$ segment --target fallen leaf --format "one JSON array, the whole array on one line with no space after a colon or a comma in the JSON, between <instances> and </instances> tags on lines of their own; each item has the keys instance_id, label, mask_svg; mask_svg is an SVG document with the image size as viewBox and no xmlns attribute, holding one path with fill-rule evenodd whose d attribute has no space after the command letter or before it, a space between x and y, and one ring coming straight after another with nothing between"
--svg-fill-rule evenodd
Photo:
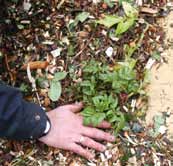
<instances>
[{"instance_id":1,"label":"fallen leaf","mask_svg":"<svg viewBox=\"0 0 173 166\"><path fill-rule=\"evenodd\" d=\"M50 64L46 61L33 61L35 62L30 62L26 64L24 64L21 68L21 70L26 70L29 63L30 67L30 70L39 69L44 69Z\"/></svg>"}]
</instances>

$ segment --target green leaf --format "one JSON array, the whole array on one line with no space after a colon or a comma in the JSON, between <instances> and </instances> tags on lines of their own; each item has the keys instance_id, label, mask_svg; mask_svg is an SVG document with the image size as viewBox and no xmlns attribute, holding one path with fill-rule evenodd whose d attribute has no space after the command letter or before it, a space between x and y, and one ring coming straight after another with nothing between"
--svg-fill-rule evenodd
<instances>
[{"instance_id":1,"label":"green leaf","mask_svg":"<svg viewBox=\"0 0 173 166\"><path fill-rule=\"evenodd\" d=\"M125 66L121 68L120 69L118 72L119 79L120 78L124 80L131 80L135 79L136 75L135 71L131 69L128 67Z\"/></svg>"},{"instance_id":2,"label":"green leaf","mask_svg":"<svg viewBox=\"0 0 173 166\"><path fill-rule=\"evenodd\" d=\"M90 13L86 12L82 12L80 13L76 16L75 20L70 20L69 24L68 25L69 30L72 31L78 24L80 21L82 23L89 17Z\"/></svg>"},{"instance_id":3,"label":"green leaf","mask_svg":"<svg viewBox=\"0 0 173 166\"><path fill-rule=\"evenodd\" d=\"M108 116L112 117L114 113L113 110L109 110L106 114L107 117L110 117Z\"/></svg>"},{"instance_id":4,"label":"green leaf","mask_svg":"<svg viewBox=\"0 0 173 166\"><path fill-rule=\"evenodd\" d=\"M80 21L82 23L89 17L90 13L86 12L81 12L83 13L80 13L77 15L75 20L78 21Z\"/></svg>"},{"instance_id":5,"label":"green leaf","mask_svg":"<svg viewBox=\"0 0 173 166\"><path fill-rule=\"evenodd\" d=\"M75 54L75 47L73 45L69 45L68 47L67 54L69 56L74 56Z\"/></svg>"},{"instance_id":6,"label":"green leaf","mask_svg":"<svg viewBox=\"0 0 173 166\"><path fill-rule=\"evenodd\" d=\"M94 115L93 121L92 121L94 126L96 127L97 126L104 120L106 116L105 113L98 113Z\"/></svg>"},{"instance_id":7,"label":"green leaf","mask_svg":"<svg viewBox=\"0 0 173 166\"><path fill-rule=\"evenodd\" d=\"M105 113L94 113L93 116L88 117L84 117L83 123L85 124L83 125L93 125L95 127L99 125L105 118L106 117Z\"/></svg>"},{"instance_id":8,"label":"green leaf","mask_svg":"<svg viewBox=\"0 0 173 166\"><path fill-rule=\"evenodd\" d=\"M49 98L53 101L57 101L61 95L62 90L61 85L59 81L52 80L50 84L50 89L48 93Z\"/></svg>"},{"instance_id":9,"label":"green leaf","mask_svg":"<svg viewBox=\"0 0 173 166\"><path fill-rule=\"evenodd\" d=\"M115 109L118 105L118 100L117 96L113 98L111 94L109 97L110 108L113 109Z\"/></svg>"},{"instance_id":10,"label":"green leaf","mask_svg":"<svg viewBox=\"0 0 173 166\"><path fill-rule=\"evenodd\" d=\"M91 73L95 74L99 72L100 70L101 72L102 66L101 68L101 63L97 61L91 60L89 63L85 64L84 69L83 67L83 72L87 73Z\"/></svg>"},{"instance_id":11,"label":"green leaf","mask_svg":"<svg viewBox=\"0 0 173 166\"><path fill-rule=\"evenodd\" d=\"M128 18L128 19L121 21L118 25L115 33L116 35L117 36L122 34L127 31L134 25L135 21L135 19L133 18Z\"/></svg>"},{"instance_id":12,"label":"green leaf","mask_svg":"<svg viewBox=\"0 0 173 166\"><path fill-rule=\"evenodd\" d=\"M81 113L84 117L88 117L92 116L95 112L94 108L88 106L88 107L85 108Z\"/></svg>"},{"instance_id":13,"label":"green leaf","mask_svg":"<svg viewBox=\"0 0 173 166\"><path fill-rule=\"evenodd\" d=\"M137 61L137 59L129 58L126 59L127 63L126 63L130 70L133 70L135 68Z\"/></svg>"},{"instance_id":14,"label":"green leaf","mask_svg":"<svg viewBox=\"0 0 173 166\"><path fill-rule=\"evenodd\" d=\"M54 79L57 81L59 81L63 79L67 76L67 72L63 71L65 72L59 72L55 73Z\"/></svg>"},{"instance_id":15,"label":"green leaf","mask_svg":"<svg viewBox=\"0 0 173 166\"><path fill-rule=\"evenodd\" d=\"M87 126L91 124L91 117L84 117L83 119L83 123L86 127Z\"/></svg>"},{"instance_id":16,"label":"green leaf","mask_svg":"<svg viewBox=\"0 0 173 166\"><path fill-rule=\"evenodd\" d=\"M118 0L120 6L121 4L122 6L122 2L126 2L131 3L134 1L132 0Z\"/></svg>"},{"instance_id":17,"label":"green leaf","mask_svg":"<svg viewBox=\"0 0 173 166\"><path fill-rule=\"evenodd\" d=\"M118 121L120 121L116 123L117 125L116 130L115 128L114 134L117 135L117 134L120 130L124 128L125 124L126 121L123 113L119 112L119 117Z\"/></svg>"},{"instance_id":18,"label":"green leaf","mask_svg":"<svg viewBox=\"0 0 173 166\"><path fill-rule=\"evenodd\" d=\"M105 83L110 82L112 82L113 78L117 77L115 76L117 75L111 72L106 72L108 73L102 74L99 75L99 79L105 82Z\"/></svg>"},{"instance_id":19,"label":"green leaf","mask_svg":"<svg viewBox=\"0 0 173 166\"><path fill-rule=\"evenodd\" d=\"M127 17L133 17L131 18L137 17L138 13L138 10L137 12L136 8L133 7L130 3L123 1L122 4L124 11Z\"/></svg>"},{"instance_id":20,"label":"green leaf","mask_svg":"<svg viewBox=\"0 0 173 166\"><path fill-rule=\"evenodd\" d=\"M96 22L105 26L109 28L116 24L117 24L122 21L123 18L115 15L106 15L104 18L97 21Z\"/></svg>"},{"instance_id":21,"label":"green leaf","mask_svg":"<svg viewBox=\"0 0 173 166\"><path fill-rule=\"evenodd\" d=\"M125 57L127 61L130 57L131 59L131 57L136 50L137 50L138 46L137 45L133 46L130 46L126 44L124 46ZM133 60L135 60L134 58Z\"/></svg>"},{"instance_id":22,"label":"green leaf","mask_svg":"<svg viewBox=\"0 0 173 166\"><path fill-rule=\"evenodd\" d=\"M155 51L151 56L153 58L157 60L158 61L162 60L161 59L161 54L160 53Z\"/></svg>"},{"instance_id":23,"label":"green leaf","mask_svg":"<svg viewBox=\"0 0 173 166\"><path fill-rule=\"evenodd\" d=\"M104 4L105 2L111 9L114 5L116 3L112 0L104 0Z\"/></svg>"},{"instance_id":24,"label":"green leaf","mask_svg":"<svg viewBox=\"0 0 173 166\"><path fill-rule=\"evenodd\" d=\"M126 91L128 93L138 93L139 87L140 89L139 83L135 80L130 81L127 85L128 85Z\"/></svg>"},{"instance_id":25,"label":"green leaf","mask_svg":"<svg viewBox=\"0 0 173 166\"><path fill-rule=\"evenodd\" d=\"M119 121L119 118L115 115L113 115L109 120L110 123L117 122Z\"/></svg>"},{"instance_id":26,"label":"green leaf","mask_svg":"<svg viewBox=\"0 0 173 166\"><path fill-rule=\"evenodd\" d=\"M149 131L152 137L156 137L160 134L159 130L161 126L165 126L166 124L165 125L166 121L166 117L163 115L156 115L154 118L154 128Z\"/></svg>"},{"instance_id":27,"label":"green leaf","mask_svg":"<svg viewBox=\"0 0 173 166\"><path fill-rule=\"evenodd\" d=\"M25 26L21 24L19 24L17 25L18 29L20 29L21 30L25 28Z\"/></svg>"},{"instance_id":28,"label":"green leaf","mask_svg":"<svg viewBox=\"0 0 173 166\"><path fill-rule=\"evenodd\" d=\"M84 87L91 87L92 85L92 84L89 80L85 80L81 82L80 85Z\"/></svg>"},{"instance_id":29,"label":"green leaf","mask_svg":"<svg viewBox=\"0 0 173 166\"><path fill-rule=\"evenodd\" d=\"M117 102L119 102L110 95L111 96L107 96L105 93L103 96L99 95L101 96L96 96L92 98L93 103L96 108L99 112L102 112L106 111L110 108L115 109L117 105Z\"/></svg>"},{"instance_id":30,"label":"green leaf","mask_svg":"<svg viewBox=\"0 0 173 166\"><path fill-rule=\"evenodd\" d=\"M39 87L43 89L48 88L49 87L49 83L46 77L40 77L38 78L37 78L36 82Z\"/></svg>"},{"instance_id":31,"label":"green leaf","mask_svg":"<svg viewBox=\"0 0 173 166\"><path fill-rule=\"evenodd\" d=\"M20 88L20 92L21 91L25 93L28 92L29 88L27 84L22 83L20 86L19 90Z\"/></svg>"}]
</instances>

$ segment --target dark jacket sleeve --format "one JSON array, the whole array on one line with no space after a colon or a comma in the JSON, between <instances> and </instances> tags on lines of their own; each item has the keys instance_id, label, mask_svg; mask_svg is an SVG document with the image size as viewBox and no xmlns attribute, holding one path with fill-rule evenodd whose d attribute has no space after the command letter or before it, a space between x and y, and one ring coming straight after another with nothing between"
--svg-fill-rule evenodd
<instances>
[{"instance_id":1,"label":"dark jacket sleeve","mask_svg":"<svg viewBox=\"0 0 173 166\"><path fill-rule=\"evenodd\" d=\"M0 84L0 137L15 140L22 140L35 139L41 137L46 127L47 116L46 115L45 111L39 106L33 103L30 103L23 100L22 95L17 89L4 85Z\"/></svg>"}]
</instances>

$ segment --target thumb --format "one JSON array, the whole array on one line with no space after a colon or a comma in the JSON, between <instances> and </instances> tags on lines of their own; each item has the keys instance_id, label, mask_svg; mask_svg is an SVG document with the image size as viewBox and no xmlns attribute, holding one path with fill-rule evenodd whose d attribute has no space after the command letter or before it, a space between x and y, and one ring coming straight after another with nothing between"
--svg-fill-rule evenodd
<instances>
[{"instance_id":1,"label":"thumb","mask_svg":"<svg viewBox=\"0 0 173 166\"><path fill-rule=\"evenodd\" d=\"M83 108L83 103L82 102L78 102L76 103L63 106L65 108L70 109L70 111L75 112L73 113L78 112Z\"/></svg>"}]
</instances>

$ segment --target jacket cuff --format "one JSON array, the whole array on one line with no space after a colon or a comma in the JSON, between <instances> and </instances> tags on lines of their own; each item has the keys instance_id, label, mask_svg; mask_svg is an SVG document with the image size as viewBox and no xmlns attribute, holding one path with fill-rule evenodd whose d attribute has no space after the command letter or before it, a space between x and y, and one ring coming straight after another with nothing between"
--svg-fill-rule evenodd
<instances>
[{"instance_id":1,"label":"jacket cuff","mask_svg":"<svg viewBox=\"0 0 173 166\"><path fill-rule=\"evenodd\" d=\"M15 140L23 140L36 139L42 136L46 128L47 118L46 112L38 105L33 103L27 102L23 99L22 95L19 90L16 89L5 85L0 82L0 100L1 104L0 111L0 137Z\"/></svg>"},{"instance_id":2,"label":"jacket cuff","mask_svg":"<svg viewBox=\"0 0 173 166\"><path fill-rule=\"evenodd\" d=\"M23 119L23 123L21 125L16 131L13 135L13 139L20 140L38 139L39 138L43 135L46 128L47 120L48 118L45 112L39 105L32 103L27 102L23 100L22 103L23 108L25 111Z\"/></svg>"}]
</instances>

